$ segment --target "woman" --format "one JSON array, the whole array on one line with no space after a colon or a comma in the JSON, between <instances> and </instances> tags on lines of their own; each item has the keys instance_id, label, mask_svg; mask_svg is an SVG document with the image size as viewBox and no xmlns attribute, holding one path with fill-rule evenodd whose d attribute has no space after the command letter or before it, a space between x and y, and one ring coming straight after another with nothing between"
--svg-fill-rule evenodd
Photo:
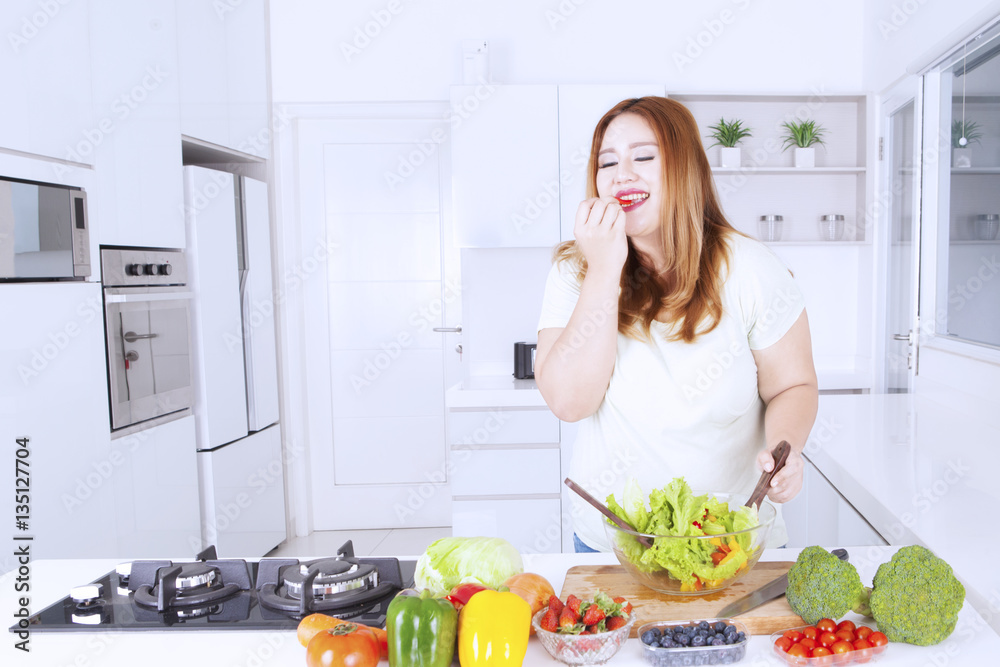
<instances>
[{"instance_id":1,"label":"woman","mask_svg":"<svg viewBox=\"0 0 1000 667\"><path fill-rule=\"evenodd\" d=\"M712 176L694 118L682 104L662 97L623 100L603 117L595 130L589 165L588 197L577 210L573 241L560 245L547 282L536 351L536 382L550 409L563 421L581 421L569 475L599 498L621 493L628 478L634 476L646 492L666 485L673 477L684 476L693 488L750 494L761 471L774 467L770 451L783 439L793 445L787 464L773 479L768 497L779 504L795 497L802 485L802 450L817 413L817 383L803 298L790 273L766 247L736 231L725 219L714 190ZM574 497L573 516L577 551L608 550L600 514ZM779 516L768 544L783 545L788 537Z\"/></svg>"}]
</instances>

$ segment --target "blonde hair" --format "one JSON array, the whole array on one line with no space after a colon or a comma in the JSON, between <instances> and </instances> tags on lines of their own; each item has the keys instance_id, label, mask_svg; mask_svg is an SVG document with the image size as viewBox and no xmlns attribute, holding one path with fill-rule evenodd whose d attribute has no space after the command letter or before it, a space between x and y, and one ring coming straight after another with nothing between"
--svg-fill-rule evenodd
<instances>
[{"instance_id":1,"label":"blonde hair","mask_svg":"<svg viewBox=\"0 0 1000 667\"><path fill-rule=\"evenodd\" d=\"M607 128L614 119L624 113L635 114L646 121L656 136L662 158L660 218L662 249L667 264L661 273L657 273L647 259L628 240L629 252L622 273L618 331L633 338L649 339L651 325L661 311L666 310L673 325L667 339L690 342L716 328L722 316L722 269L729 259L726 239L731 234L739 234L726 219L718 202L713 180L696 121L688 109L678 102L662 97L644 97L622 101L604 115L595 129L588 167L587 197L597 197L598 154ZM586 262L574 240L556 247L554 261L573 260L580 268L577 278L582 281L587 269Z\"/></svg>"}]
</instances>

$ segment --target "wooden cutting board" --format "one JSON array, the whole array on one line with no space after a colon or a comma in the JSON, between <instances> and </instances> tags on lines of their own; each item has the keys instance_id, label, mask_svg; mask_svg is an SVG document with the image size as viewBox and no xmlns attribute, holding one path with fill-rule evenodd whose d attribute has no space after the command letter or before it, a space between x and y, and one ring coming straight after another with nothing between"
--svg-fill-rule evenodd
<instances>
[{"instance_id":1,"label":"wooden cutting board","mask_svg":"<svg viewBox=\"0 0 1000 667\"><path fill-rule=\"evenodd\" d=\"M571 567L567 572L561 594L563 601L571 593L585 600L591 597L599 590L616 597L623 596L632 603L637 619L631 630L631 636L635 637L638 629L644 623L656 621L681 621L714 618L723 607L756 590L789 570L793 562L758 562L748 574L722 591L700 596L675 596L656 592L635 581L621 565L591 565ZM792 609L782 596L734 618L746 625L752 635L764 635L806 624Z\"/></svg>"}]
</instances>

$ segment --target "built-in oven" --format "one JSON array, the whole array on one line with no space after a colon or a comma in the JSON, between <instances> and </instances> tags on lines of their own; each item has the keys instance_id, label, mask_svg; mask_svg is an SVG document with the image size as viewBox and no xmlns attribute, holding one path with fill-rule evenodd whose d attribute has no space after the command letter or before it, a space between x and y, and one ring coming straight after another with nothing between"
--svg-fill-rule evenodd
<instances>
[{"instance_id":1,"label":"built-in oven","mask_svg":"<svg viewBox=\"0 0 1000 667\"><path fill-rule=\"evenodd\" d=\"M101 254L112 431L122 434L190 414L193 403L190 302L193 295L187 283L187 265L183 251L130 248L101 248Z\"/></svg>"}]
</instances>

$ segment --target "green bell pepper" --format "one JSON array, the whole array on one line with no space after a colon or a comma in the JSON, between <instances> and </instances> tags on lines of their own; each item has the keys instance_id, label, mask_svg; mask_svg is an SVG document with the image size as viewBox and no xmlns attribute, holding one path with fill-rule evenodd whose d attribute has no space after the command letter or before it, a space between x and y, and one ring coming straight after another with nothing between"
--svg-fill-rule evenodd
<instances>
[{"instance_id":1,"label":"green bell pepper","mask_svg":"<svg viewBox=\"0 0 1000 667\"><path fill-rule=\"evenodd\" d=\"M397 595L389 604L386 623L388 646L388 658L390 667L448 667L451 663L455 652L458 620L458 613L452 603L445 599L433 598L429 590L424 590L419 597L410 595Z\"/></svg>"}]
</instances>

